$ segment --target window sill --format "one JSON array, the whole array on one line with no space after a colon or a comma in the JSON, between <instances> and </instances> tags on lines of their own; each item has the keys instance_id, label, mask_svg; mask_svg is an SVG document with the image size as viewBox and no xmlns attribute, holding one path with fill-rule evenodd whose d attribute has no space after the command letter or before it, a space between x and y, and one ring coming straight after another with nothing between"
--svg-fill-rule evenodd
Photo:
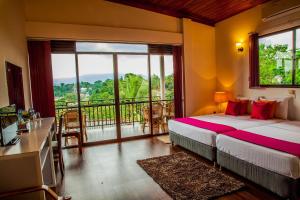
<instances>
[{"instance_id":1,"label":"window sill","mask_svg":"<svg viewBox=\"0 0 300 200\"><path fill-rule=\"evenodd\" d=\"M250 89L259 89L274 88L300 88L300 85L261 85L257 87L250 87Z\"/></svg>"}]
</instances>

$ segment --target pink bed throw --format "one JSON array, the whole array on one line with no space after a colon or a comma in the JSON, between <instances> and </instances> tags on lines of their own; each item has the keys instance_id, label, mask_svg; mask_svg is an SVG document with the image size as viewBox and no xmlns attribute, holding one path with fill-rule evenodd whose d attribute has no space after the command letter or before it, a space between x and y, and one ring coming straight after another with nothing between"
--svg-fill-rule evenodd
<instances>
[{"instance_id":1,"label":"pink bed throw","mask_svg":"<svg viewBox=\"0 0 300 200\"><path fill-rule=\"evenodd\" d=\"M229 131L233 131L236 130L236 129L230 126L205 121L197 119L187 117L185 118L176 118L175 121L176 121L193 126L200 128L205 129L216 132L217 133L221 133Z\"/></svg>"},{"instance_id":2,"label":"pink bed throw","mask_svg":"<svg viewBox=\"0 0 300 200\"><path fill-rule=\"evenodd\" d=\"M284 152L300 157L300 144L286 141L278 139L268 137L241 130L236 130L238 131L232 131L223 133L221 134L225 135L244 141L258 145L276 150Z\"/></svg>"}]
</instances>

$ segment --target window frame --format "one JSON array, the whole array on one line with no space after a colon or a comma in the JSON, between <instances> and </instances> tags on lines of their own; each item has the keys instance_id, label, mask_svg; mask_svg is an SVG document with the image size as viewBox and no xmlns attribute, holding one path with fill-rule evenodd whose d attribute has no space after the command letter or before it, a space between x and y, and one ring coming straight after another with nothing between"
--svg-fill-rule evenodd
<instances>
[{"instance_id":1,"label":"window frame","mask_svg":"<svg viewBox=\"0 0 300 200\"><path fill-rule=\"evenodd\" d=\"M257 73L258 79L258 87L261 88L300 88L300 83L298 84L295 83L296 77L296 38L296 32L298 28L300 32L300 26L295 26L297 27L294 27L278 31L258 36L258 42L257 40L258 46L258 75ZM288 32L291 31L292 31L292 84L261 84L260 81L260 69L259 50L259 39L275 35L282 33Z\"/></svg>"}]
</instances>

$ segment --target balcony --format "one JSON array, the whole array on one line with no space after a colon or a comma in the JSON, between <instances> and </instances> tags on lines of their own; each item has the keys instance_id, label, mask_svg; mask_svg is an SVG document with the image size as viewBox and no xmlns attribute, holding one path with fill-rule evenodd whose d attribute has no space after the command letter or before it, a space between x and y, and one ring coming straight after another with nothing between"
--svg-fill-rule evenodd
<instances>
[{"instance_id":1,"label":"balcony","mask_svg":"<svg viewBox=\"0 0 300 200\"><path fill-rule=\"evenodd\" d=\"M82 112L84 116L87 135L88 139L87 142L91 142L108 140L117 138L116 127L117 122L116 118L115 107L115 101L112 99L102 100L86 101L81 101L81 106ZM122 138L150 134L150 130L148 125L143 131L143 125L145 121L145 108L149 107L150 102L146 96L145 98L127 99L121 99L119 104L120 110L120 116L121 134ZM159 126L153 126L153 134L159 134L168 131L167 126L167 120L173 117L174 111L170 112L170 107L173 103L173 99L166 99L162 100L157 98L153 98L157 100L152 100L152 105L156 104L158 103L162 105L163 123ZM56 117L60 116L60 115L69 110L75 110L79 108L76 102L62 102L56 101Z\"/></svg>"}]
</instances>

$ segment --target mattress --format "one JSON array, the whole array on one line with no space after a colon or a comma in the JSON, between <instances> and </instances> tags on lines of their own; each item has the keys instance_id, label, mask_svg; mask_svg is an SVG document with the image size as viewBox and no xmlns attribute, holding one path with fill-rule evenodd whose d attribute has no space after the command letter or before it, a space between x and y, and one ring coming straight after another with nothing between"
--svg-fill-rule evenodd
<instances>
[{"instance_id":1,"label":"mattress","mask_svg":"<svg viewBox=\"0 0 300 200\"><path fill-rule=\"evenodd\" d=\"M224 135L219 134L216 139L216 145L219 150L230 155L255 165L279 174L296 179L300 177L300 161L299 157L283 152L247 142L243 141ZM290 142L300 143L300 122L295 122L287 121L274 124L243 129L248 132L278 139Z\"/></svg>"},{"instance_id":2,"label":"mattress","mask_svg":"<svg viewBox=\"0 0 300 200\"><path fill-rule=\"evenodd\" d=\"M262 126L267 124L271 124L280 122L283 121L279 119L265 120L259 120L253 119L252 120L250 116L235 116L220 114L216 114L212 115L207 115L192 117L193 118L205 121L210 122L226 125L233 127L237 129L243 129L258 126ZM213 147L216 147L216 138L217 134L216 132L200 128L172 120L169 120L168 123L169 130L194 140Z\"/></svg>"}]
</instances>

